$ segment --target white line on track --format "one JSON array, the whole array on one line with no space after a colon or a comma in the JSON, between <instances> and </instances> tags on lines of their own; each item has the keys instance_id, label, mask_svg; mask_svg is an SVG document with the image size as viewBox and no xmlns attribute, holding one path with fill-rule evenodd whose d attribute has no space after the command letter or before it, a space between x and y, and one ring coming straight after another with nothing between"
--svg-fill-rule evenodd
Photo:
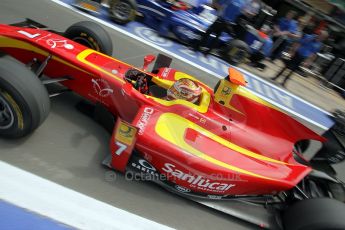
<instances>
[{"instance_id":1,"label":"white line on track","mask_svg":"<svg viewBox=\"0 0 345 230\"><path fill-rule=\"evenodd\" d=\"M158 50L174 57L177 59L197 68L218 78L222 78L225 76L221 76L214 72L187 59L180 56L146 40L144 40L137 36L129 32L110 23L91 15L76 9L72 6L58 0L50 0L60 5L70 9L75 12L91 19L97 22L124 34L129 37L141 42ZM324 130L328 130L328 127L322 125L314 121L307 117L306 117L291 109L262 95L257 94L252 90L248 89L248 90L276 106L304 120ZM333 116L330 113L308 102L297 96L290 93L291 92L283 91L288 95L316 109L327 115ZM241 69L241 71L250 76L260 81L262 81L274 88L280 90L280 88L271 83L266 81L259 77L245 70Z\"/></svg>"},{"instance_id":2,"label":"white line on track","mask_svg":"<svg viewBox=\"0 0 345 230\"><path fill-rule=\"evenodd\" d=\"M52 182L10 165L0 160L0 178L1 184L0 195L0 199L6 201L15 205L34 212L70 226L78 229L103 230L113 230L118 229L135 230L140 229L149 230L160 229L158 230L172 229L168 227L112 206ZM20 225L20 220L17 221Z\"/></svg>"}]
</instances>

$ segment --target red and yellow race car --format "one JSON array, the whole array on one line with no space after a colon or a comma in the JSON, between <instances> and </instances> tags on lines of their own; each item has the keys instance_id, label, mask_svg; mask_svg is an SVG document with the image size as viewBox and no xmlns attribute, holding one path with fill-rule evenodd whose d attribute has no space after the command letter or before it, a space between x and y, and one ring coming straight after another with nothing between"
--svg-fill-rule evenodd
<instances>
[{"instance_id":1,"label":"red and yellow race car","mask_svg":"<svg viewBox=\"0 0 345 230\"><path fill-rule=\"evenodd\" d=\"M64 33L43 29L41 24L30 20L10 25L0 24L0 136L7 138L17 138L30 134L41 124L48 115L50 106L49 97L70 91L78 94L93 105L92 114L103 114L97 116L101 123L107 120L107 128L113 131L110 141L110 153L103 163L115 170L144 178L157 183L171 191L204 204L250 221L264 227L294 229L301 229L306 226L313 226L317 220L322 229L331 229L335 226L345 226L344 218L339 218L339 210L344 210L344 204L324 197L341 199L344 185L335 178L323 172L313 170L298 150L296 143L309 139L324 141L324 139L274 106L249 92L245 87L246 83L242 74L237 70L230 67L228 76L218 82L214 90L188 74L169 68L171 59L163 55L159 55L151 72L147 68L156 58L152 55L145 56L143 68L137 68L111 57L112 49L111 41L105 30L97 24L90 22L79 22L68 28ZM180 99L167 100L167 92L179 79L190 79L201 87L201 95L195 103ZM252 207L244 211L240 209L228 211L221 205L228 202L235 208L239 205L233 201ZM269 214L255 218L254 208L259 204ZM59 84L59 91L48 92L46 85ZM327 213L311 213L307 210L314 209L328 209ZM272 216L284 217L275 221ZM301 221L303 214L306 219Z\"/></svg>"}]
</instances>

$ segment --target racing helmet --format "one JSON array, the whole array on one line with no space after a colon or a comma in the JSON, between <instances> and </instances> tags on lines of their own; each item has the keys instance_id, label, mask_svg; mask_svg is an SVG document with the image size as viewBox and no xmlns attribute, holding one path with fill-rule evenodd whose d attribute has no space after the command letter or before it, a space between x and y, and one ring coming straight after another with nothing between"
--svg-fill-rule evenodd
<instances>
[{"instance_id":1,"label":"racing helmet","mask_svg":"<svg viewBox=\"0 0 345 230\"><path fill-rule=\"evenodd\" d=\"M186 78L181 78L172 85L167 91L167 100L183 99L184 100L194 103L198 102L199 99L202 91L202 89L197 83L190 79Z\"/></svg>"}]
</instances>

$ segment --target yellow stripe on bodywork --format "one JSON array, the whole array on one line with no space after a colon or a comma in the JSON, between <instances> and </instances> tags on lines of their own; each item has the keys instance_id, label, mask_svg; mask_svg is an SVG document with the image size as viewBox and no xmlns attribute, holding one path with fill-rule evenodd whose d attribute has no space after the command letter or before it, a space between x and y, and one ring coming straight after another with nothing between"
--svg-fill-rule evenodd
<instances>
[{"instance_id":1,"label":"yellow stripe on bodywork","mask_svg":"<svg viewBox=\"0 0 345 230\"><path fill-rule=\"evenodd\" d=\"M118 77L112 73L111 73L108 71L97 65L86 60L87 57L91 54L95 54L106 57L107 58L116 62L123 63L109 56L96 51L91 49L86 49L78 54L77 56L77 60L103 73L117 80L122 83L125 83L125 80L121 79L123 78Z\"/></svg>"},{"instance_id":2,"label":"yellow stripe on bodywork","mask_svg":"<svg viewBox=\"0 0 345 230\"><path fill-rule=\"evenodd\" d=\"M248 171L228 164L224 162L218 160L196 149L187 143L184 138L186 130L190 128L208 137L218 143L226 147L244 155L260 160L274 163L288 165L287 163L263 156L243 148L228 141L216 135L192 122L178 115L171 113L163 113L159 118L154 129L159 136L173 144L185 150L189 153L193 155L201 158L213 164L241 173L261 178L268 179L272 179L258 174L256 174Z\"/></svg>"},{"instance_id":3,"label":"yellow stripe on bodywork","mask_svg":"<svg viewBox=\"0 0 345 230\"><path fill-rule=\"evenodd\" d=\"M36 53L40 54L44 56L48 56L49 54L48 52L36 47L36 46L31 45L30 43L24 42L20 40L15 39L4 36L0 36L0 47L9 48L18 48L20 49L32 51ZM53 55L52 59L57 61L63 64L83 72L85 73L89 73L88 72L78 67L73 65L58 57L54 56Z\"/></svg>"}]
</instances>

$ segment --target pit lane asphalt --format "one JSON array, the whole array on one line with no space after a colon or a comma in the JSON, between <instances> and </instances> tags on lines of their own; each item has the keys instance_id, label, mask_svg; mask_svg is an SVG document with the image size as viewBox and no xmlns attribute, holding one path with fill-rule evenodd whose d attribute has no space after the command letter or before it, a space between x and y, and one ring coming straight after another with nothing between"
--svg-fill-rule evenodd
<instances>
[{"instance_id":1,"label":"pit lane asphalt","mask_svg":"<svg viewBox=\"0 0 345 230\"><path fill-rule=\"evenodd\" d=\"M48 118L40 128L29 137L19 140L0 140L0 159L13 165L52 181L117 207L168 226L179 229L255 229L255 227L237 219L212 210L167 192L163 189L150 183L131 181L127 181L123 175L117 174L115 179L107 177L109 170L101 166L101 162L108 152L109 134L89 118L77 111L74 106L79 101L78 97L72 94L66 94L52 99L52 109ZM19 0L0 0L0 23L9 22L18 18L30 18L59 31L64 31L67 27L76 22L88 19L81 15L77 14L50 1L32 0L23 1ZM143 58L148 53L158 54L152 48L132 40L126 36L105 27L112 38L114 46L114 57L137 66L141 66ZM195 68L174 59L172 66L196 77L213 86L217 80Z\"/></svg>"}]
</instances>

